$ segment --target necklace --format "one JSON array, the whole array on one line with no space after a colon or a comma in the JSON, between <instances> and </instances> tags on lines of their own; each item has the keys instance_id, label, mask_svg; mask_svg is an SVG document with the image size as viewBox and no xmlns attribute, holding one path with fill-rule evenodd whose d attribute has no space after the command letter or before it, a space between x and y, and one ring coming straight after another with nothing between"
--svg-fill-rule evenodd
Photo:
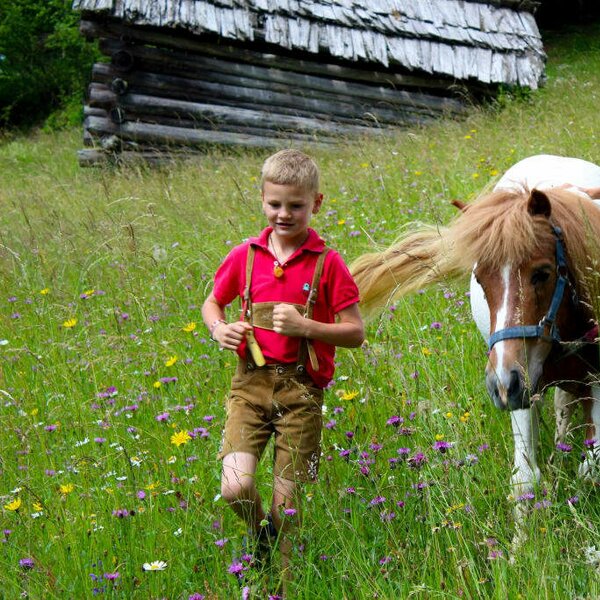
<instances>
[{"instance_id":1,"label":"necklace","mask_svg":"<svg viewBox=\"0 0 600 600\"><path fill-rule=\"evenodd\" d=\"M268 246L276 260L274 262L273 274L276 278L280 278L284 275L284 271L283 266L285 261L279 259L278 253L275 248L274 242L270 234L268 240ZM307 234L301 241L300 243L295 246L291 252L287 255L286 260L294 254L304 243L308 237Z\"/></svg>"}]
</instances>

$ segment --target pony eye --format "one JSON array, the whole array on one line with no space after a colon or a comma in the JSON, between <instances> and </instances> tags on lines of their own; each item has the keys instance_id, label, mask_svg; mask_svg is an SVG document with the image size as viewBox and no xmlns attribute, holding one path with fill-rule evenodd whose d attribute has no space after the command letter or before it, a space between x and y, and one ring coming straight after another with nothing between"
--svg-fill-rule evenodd
<instances>
[{"instance_id":1,"label":"pony eye","mask_svg":"<svg viewBox=\"0 0 600 600\"><path fill-rule=\"evenodd\" d=\"M539 269L534 271L531 277L531 285L538 285L547 282L550 276L550 272L546 269Z\"/></svg>"}]
</instances>

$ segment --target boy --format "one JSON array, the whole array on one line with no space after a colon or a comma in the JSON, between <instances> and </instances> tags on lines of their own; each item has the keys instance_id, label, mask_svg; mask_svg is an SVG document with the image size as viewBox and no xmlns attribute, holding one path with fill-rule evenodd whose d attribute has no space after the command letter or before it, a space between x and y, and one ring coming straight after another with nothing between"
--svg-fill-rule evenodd
<instances>
[{"instance_id":1,"label":"boy","mask_svg":"<svg viewBox=\"0 0 600 600\"><path fill-rule=\"evenodd\" d=\"M268 553L270 542L282 531L279 542L286 566L290 547L284 513L292 514L299 494L299 483L316 480L320 453L322 392L333 376L335 346L359 347L364 339L364 328L358 309L358 289L338 252L326 248L323 240L309 226L312 215L319 211L324 196L319 192L319 171L313 160L298 150L283 150L267 158L262 169L262 206L268 225L257 238L252 238L232 250L216 272L213 290L203 304L202 315L212 337L222 348L238 352L239 362L232 383L220 457L222 461L221 495L248 526L249 533L257 543L257 555ZM255 484L255 474L258 462L271 435L275 438L273 495L269 516L265 512ZM224 308L238 296L243 300L242 320L226 322Z\"/></svg>"}]
</instances>

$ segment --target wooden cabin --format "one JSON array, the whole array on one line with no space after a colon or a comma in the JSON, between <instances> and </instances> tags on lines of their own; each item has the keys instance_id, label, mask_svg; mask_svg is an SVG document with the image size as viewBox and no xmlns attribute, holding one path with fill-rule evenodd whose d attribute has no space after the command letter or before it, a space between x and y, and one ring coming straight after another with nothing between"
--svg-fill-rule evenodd
<instances>
[{"instance_id":1,"label":"wooden cabin","mask_svg":"<svg viewBox=\"0 0 600 600\"><path fill-rule=\"evenodd\" d=\"M533 15L537 3L526 0L216 0L74 0L74 8L81 12L81 33L98 41L106 60L94 65L85 111L84 148L79 154L81 164L93 164L109 156L153 158L202 148L208 144L279 147L285 144L336 143L341 136L384 135L390 128L429 121L442 115L463 116L472 102L496 93L500 86L525 86L534 90L543 82L545 58L541 37Z\"/></svg>"}]
</instances>

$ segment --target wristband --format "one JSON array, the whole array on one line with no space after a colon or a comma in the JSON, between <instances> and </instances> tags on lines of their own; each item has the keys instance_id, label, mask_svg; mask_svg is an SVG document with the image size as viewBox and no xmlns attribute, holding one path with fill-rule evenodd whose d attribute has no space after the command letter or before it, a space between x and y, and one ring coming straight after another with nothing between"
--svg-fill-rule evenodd
<instances>
[{"instance_id":1,"label":"wristband","mask_svg":"<svg viewBox=\"0 0 600 600\"><path fill-rule=\"evenodd\" d=\"M209 328L209 330L210 338L214 341L213 333L214 333L219 324L226 324L228 323L224 320L222 319L218 319L213 322Z\"/></svg>"}]
</instances>

